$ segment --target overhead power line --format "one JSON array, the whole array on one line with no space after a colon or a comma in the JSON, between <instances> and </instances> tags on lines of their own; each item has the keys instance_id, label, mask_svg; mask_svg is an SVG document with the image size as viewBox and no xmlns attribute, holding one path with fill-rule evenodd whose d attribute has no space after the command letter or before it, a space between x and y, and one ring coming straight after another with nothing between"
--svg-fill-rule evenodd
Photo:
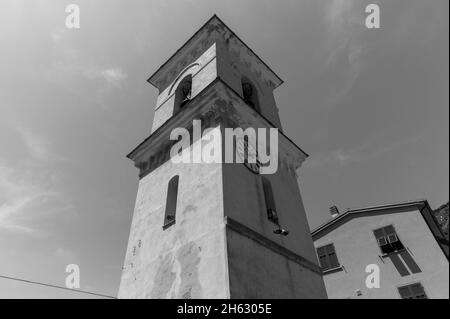
<instances>
[{"instance_id":1,"label":"overhead power line","mask_svg":"<svg viewBox=\"0 0 450 319\"><path fill-rule=\"evenodd\" d=\"M73 292L87 294L113 299L117 299L118 298L112 296L96 293L83 290L67 288L68 287L58 286L56 285L39 282L24 279L20 278L12 277L8 276L0 275L0 278L16 281L32 284L44 286L58 289L67 290Z\"/></svg>"}]
</instances>

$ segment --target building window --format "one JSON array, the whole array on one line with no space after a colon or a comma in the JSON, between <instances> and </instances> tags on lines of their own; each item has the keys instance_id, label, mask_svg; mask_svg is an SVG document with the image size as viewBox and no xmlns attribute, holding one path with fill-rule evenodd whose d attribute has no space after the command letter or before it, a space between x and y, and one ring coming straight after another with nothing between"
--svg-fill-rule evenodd
<instances>
[{"instance_id":1,"label":"building window","mask_svg":"<svg viewBox=\"0 0 450 319\"><path fill-rule=\"evenodd\" d=\"M338 261L334 246L333 244L328 244L328 245L317 248L317 253L322 270L327 270L334 269L340 267L339 261Z\"/></svg>"},{"instance_id":2,"label":"building window","mask_svg":"<svg viewBox=\"0 0 450 319\"><path fill-rule=\"evenodd\" d=\"M279 223L278 217L277 215L275 203L272 188L269 180L266 178L262 176L262 182L264 194L265 203L267 215L269 220L274 223L278 225Z\"/></svg>"},{"instance_id":3,"label":"building window","mask_svg":"<svg viewBox=\"0 0 450 319\"><path fill-rule=\"evenodd\" d=\"M184 105L190 101L192 93L192 75L189 74L180 81L175 92L174 114L181 110Z\"/></svg>"},{"instance_id":4,"label":"building window","mask_svg":"<svg viewBox=\"0 0 450 319\"><path fill-rule=\"evenodd\" d=\"M259 105L258 94L256 89L252 83L247 78L243 77L241 82L242 86L243 98L245 102L257 111L259 112Z\"/></svg>"},{"instance_id":5,"label":"building window","mask_svg":"<svg viewBox=\"0 0 450 319\"><path fill-rule=\"evenodd\" d=\"M393 252L400 251L404 249L404 247L397 235L393 226L390 225L385 227L374 230L374 234L376 238L378 244L383 254L388 254Z\"/></svg>"},{"instance_id":6,"label":"building window","mask_svg":"<svg viewBox=\"0 0 450 319\"><path fill-rule=\"evenodd\" d=\"M177 175L173 177L172 177L168 185L168 189L166 201L165 215L164 218L163 229L165 229L175 224L176 210L177 201L178 187L179 176Z\"/></svg>"},{"instance_id":7,"label":"building window","mask_svg":"<svg viewBox=\"0 0 450 319\"><path fill-rule=\"evenodd\" d=\"M414 283L416 284L413 284L397 288L402 299L427 299L423 286L419 283Z\"/></svg>"}]
</instances>

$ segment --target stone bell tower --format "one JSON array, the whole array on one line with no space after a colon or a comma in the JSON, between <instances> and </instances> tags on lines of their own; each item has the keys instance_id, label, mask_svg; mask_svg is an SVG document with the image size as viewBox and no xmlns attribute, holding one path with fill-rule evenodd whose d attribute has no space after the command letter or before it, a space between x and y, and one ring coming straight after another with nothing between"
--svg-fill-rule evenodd
<instances>
[{"instance_id":1,"label":"stone bell tower","mask_svg":"<svg viewBox=\"0 0 450 319\"><path fill-rule=\"evenodd\" d=\"M147 81L159 90L151 134L128 155L139 170L139 185L118 298L327 298L306 217L297 181L296 171L308 155L283 134L273 91L283 81L240 39L215 14L165 63ZM201 129L211 128L220 133L220 148L224 149L224 128L278 128L278 167L274 174L261 174L257 166L246 163L205 162L177 163L171 157L171 147L179 141L169 139L175 128L186 128L190 138L190 148L181 151L192 158L196 146L208 144L204 137L196 136L194 120L201 120Z\"/></svg>"}]
</instances>

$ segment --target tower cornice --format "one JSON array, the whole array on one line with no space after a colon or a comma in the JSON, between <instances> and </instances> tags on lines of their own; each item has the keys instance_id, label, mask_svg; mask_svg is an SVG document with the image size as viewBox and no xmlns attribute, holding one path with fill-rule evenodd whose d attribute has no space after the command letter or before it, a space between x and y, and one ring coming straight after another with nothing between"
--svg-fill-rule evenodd
<instances>
[{"instance_id":1,"label":"tower cornice","mask_svg":"<svg viewBox=\"0 0 450 319\"><path fill-rule=\"evenodd\" d=\"M134 161L136 167L140 168L140 176L142 177L169 159L169 151L171 146L176 142L169 139L171 130L177 127L185 127L188 131L192 131L192 119L198 119L202 121L202 128L211 127L221 124L225 127L235 128L240 127L244 129L251 127L277 128L271 122L255 110L242 99L242 97L223 81L218 76L214 81L209 84L202 92L192 99L176 117L172 117L149 136L126 156ZM279 150L281 165L294 174L308 156L308 155L281 131L278 129L279 137Z\"/></svg>"}]
</instances>

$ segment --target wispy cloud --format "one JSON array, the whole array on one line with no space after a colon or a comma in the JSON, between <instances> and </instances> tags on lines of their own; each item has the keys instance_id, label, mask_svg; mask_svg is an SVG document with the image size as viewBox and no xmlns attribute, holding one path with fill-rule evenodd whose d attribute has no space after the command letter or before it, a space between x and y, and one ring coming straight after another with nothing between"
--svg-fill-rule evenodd
<instances>
[{"instance_id":1,"label":"wispy cloud","mask_svg":"<svg viewBox=\"0 0 450 319\"><path fill-rule=\"evenodd\" d=\"M66 68L65 71L80 76L93 80L98 79L104 80L107 83L116 87L121 85L121 84L128 76L122 68L118 67L101 67L97 65L91 64L73 64L71 68Z\"/></svg>"},{"instance_id":2,"label":"wispy cloud","mask_svg":"<svg viewBox=\"0 0 450 319\"><path fill-rule=\"evenodd\" d=\"M60 27L55 29L50 33L50 35L52 40L55 45L63 39L64 35L67 31L67 29Z\"/></svg>"},{"instance_id":3,"label":"wispy cloud","mask_svg":"<svg viewBox=\"0 0 450 319\"><path fill-rule=\"evenodd\" d=\"M51 148L50 142L46 139L32 132L28 129L22 127L18 127L17 130L22 138L31 159L36 160L41 163L47 163L59 161L64 161L68 159L55 153Z\"/></svg>"},{"instance_id":4,"label":"wispy cloud","mask_svg":"<svg viewBox=\"0 0 450 319\"><path fill-rule=\"evenodd\" d=\"M109 83L116 86L120 86L121 82L127 78L127 74L120 68L116 67L117 68L111 68L103 70L99 74Z\"/></svg>"},{"instance_id":5,"label":"wispy cloud","mask_svg":"<svg viewBox=\"0 0 450 319\"><path fill-rule=\"evenodd\" d=\"M382 145L377 145L374 139L370 139L366 142L358 147L351 149L338 149L321 153L315 156L313 154L304 165L311 168L322 168L326 166L338 166L340 167L376 159L383 155L397 150L407 145L417 142L420 138L420 136L415 136L413 137Z\"/></svg>"},{"instance_id":6,"label":"wispy cloud","mask_svg":"<svg viewBox=\"0 0 450 319\"><path fill-rule=\"evenodd\" d=\"M366 29L363 25L365 20L364 11L359 3L352 0L332 0L327 3L324 8L324 22L326 27L327 33L324 50L325 54L323 63L319 73L324 84L324 92L326 92L327 105L333 105L349 93L356 82L362 71L364 66L364 54L366 53L367 47L361 34Z\"/></svg>"},{"instance_id":7,"label":"wispy cloud","mask_svg":"<svg viewBox=\"0 0 450 319\"><path fill-rule=\"evenodd\" d=\"M76 255L73 251L63 247L60 247L55 250L55 255L56 255L61 258L66 260L70 260L72 261L76 260Z\"/></svg>"},{"instance_id":8,"label":"wispy cloud","mask_svg":"<svg viewBox=\"0 0 450 319\"><path fill-rule=\"evenodd\" d=\"M354 26L359 26L363 25L364 19L361 19L362 15L355 10L356 5L355 0L332 0L327 2L325 6L325 17L329 24L331 28L334 32L338 33L342 31L342 29Z\"/></svg>"},{"instance_id":9,"label":"wispy cloud","mask_svg":"<svg viewBox=\"0 0 450 319\"><path fill-rule=\"evenodd\" d=\"M69 34L66 28L58 27L50 32L50 36L53 43L52 53L55 57L47 70L39 70L44 73L44 79L51 82L66 83L76 78L82 78L90 80L101 80L106 84L116 88L121 86L123 82L128 76L126 72L120 66L101 63L92 60L92 58L86 55L75 47L71 41L64 41ZM103 91L101 84L98 88Z\"/></svg>"},{"instance_id":10,"label":"wispy cloud","mask_svg":"<svg viewBox=\"0 0 450 319\"><path fill-rule=\"evenodd\" d=\"M321 72L326 75L329 80L329 86L327 90L329 94L328 99L333 102L337 102L351 90L362 72L364 66L363 55L365 52L365 46L360 42L348 39L341 45L337 47L330 52Z\"/></svg>"},{"instance_id":11,"label":"wispy cloud","mask_svg":"<svg viewBox=\"0 0 450 319\"><path fill-rule=\"evenodd\" d=\"M117 66L113 67L103 67L98 65L85 63L81 63L74 57L69 59L69 55L76 55L76 52L69 50L66 53L66 59L70 61L62 60L56 60L47 72L45 72L44 79L50 82L59 82L63 81L66 83L77 78L84 78L84 80L102 80L106 84L117 88L121 86L123 82L128 76L126 72L122 68ZM100 85L98 89L103 89Z\"/></svg>"},{"instance_id":12,"label":"wispy cloud","mask_svg":"<svg viewBox=\"0 0 450 319\"><path fill-rule=\"evenodd\" d=\"M4 161L0 161L0 227L12 231L30 235L47 235L47 233L43 228L39 226L42 222L40 218L57 214L73 215L73 207L70 201L63 192L57 190L56 185L58 178L58 174L53 168L56 163L67 159L53 152L50 146L50 142L41 136L38 136L27 129L22 128L18 128L17 131L23 139L23 144L27 152L27 155L13 164Z\"/></svg>"}]
</instances>

